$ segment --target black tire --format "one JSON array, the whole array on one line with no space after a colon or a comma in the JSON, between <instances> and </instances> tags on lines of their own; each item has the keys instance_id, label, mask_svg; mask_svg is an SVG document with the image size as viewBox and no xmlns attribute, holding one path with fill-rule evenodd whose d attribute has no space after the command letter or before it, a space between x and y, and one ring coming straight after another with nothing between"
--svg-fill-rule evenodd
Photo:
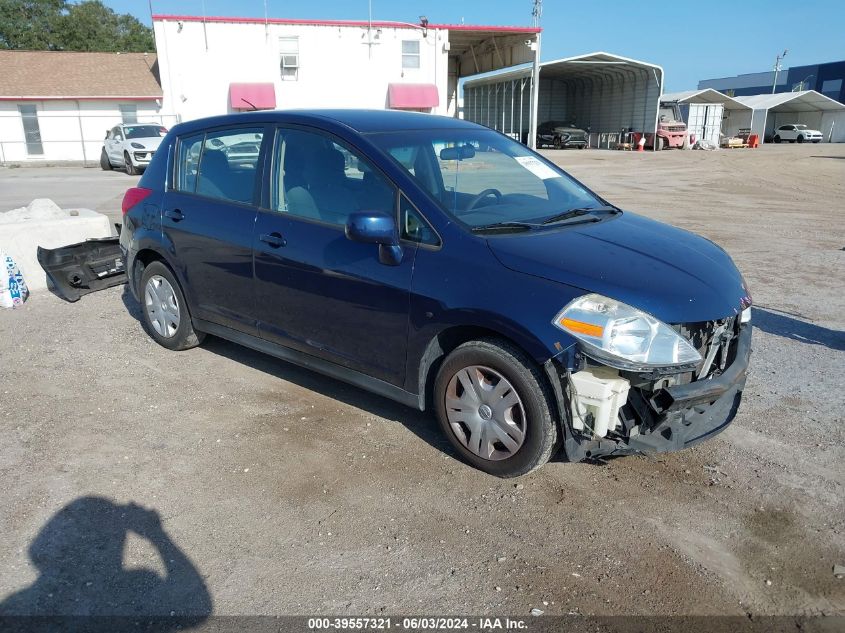
<instances>
[{"instance_id":1,"label":"black tire","mask_svg":"<svg viewBox=\"0 0 845 633\"><path fill-rule=\"evenodd\" d=\"M101 152L100 165L102 170L108 171L112 170L112 166L108 158L108 157L104 147Z\"/></svg>"},{"instance_id":2,"label":"black tire","mask_svg":"<svg viewBox=\"0 0 845 633\"><path fill-rule=\"evenodd\" d=\"M555 137L553 140L553 147L556 149L561 149L562 147L562 143L560 137Z\"/></svg>"},{"instance_id":3,"label":"black tire","mask_svg":"<svg viewBox=\"0 0 845 633\"><path fill-rule=\"evenodd\" d=\"M775 135L774 139L773 139L775 143L781 143L781 138L779 135Z\"/></svg>"},{"instance_id":4,"label":"black tire","mask_svg":"<svg viewBox=\"0 0 845 633\"><path fill-rule=\"evenodd\" d=\"M132 162L128 152L124 152L124 167L126 174L131 176L138 175L138 171Z\"/></svg>"},{"instance_id":5,"label":"black tire","mask_svg":"<svg viewBox=\"0 0 845 633\"><path fill-rule=\"evenodd\" d=\"M435 411L441 428L457 451L465 461L480 470L499 477L508 478L523 475L545 464L560 446L561 439L555 411L554 400L539 367L520 349L506 341L495 339L483 339L465 343L459 346L446 357L438 371L435 381L433 393ZM472 452L464 446L453 431L447 416L446 403L447 388L452 378L465 367L480 365L493 369L509 381L521 401L525 414L525 435L523 443L512 456L498 460L486 459Z\"/></svg>"},{"instance_id":6,"label":"black tire","mask_svg":"<svg viewBox=\"0 0 845 633\"><path fill-rule=\"evenodd\" d=\"M797 141L799 144L804 143L805 140L802 134L797 137Z\"/></svg>"},{"instance_id":7,"label":"black tire","mask_svg":"<svg viewBox=\"0 0 845 633\"><path fill-rule=\"evenodd\" d=\"M147 333L159 344L168 349L176 351L186 350L200 345L205 337L205 334L194 330L188 308L181 287L170 269L163 262L155 261L147 265L142 275L138 290L141 303L142 322ZM147 297L146 289L149 282L155 275L165 279L173 290L180 317L178 326L172 336L164 336L157 332L151 321L148 308L148 301L153 297Z\"/></svg>"},{"instance_id":8,"label":"black tire","mask_svg":"<svg viewBox=\"0 0 845 633\"><path fill-rule=\"evenodd\" d=\"M662 137L657 136L656 141L655 140L656 145L655 147L657 151L660 151L664 150L665 146L665 139Z\"/></svg>"}]
</instances>

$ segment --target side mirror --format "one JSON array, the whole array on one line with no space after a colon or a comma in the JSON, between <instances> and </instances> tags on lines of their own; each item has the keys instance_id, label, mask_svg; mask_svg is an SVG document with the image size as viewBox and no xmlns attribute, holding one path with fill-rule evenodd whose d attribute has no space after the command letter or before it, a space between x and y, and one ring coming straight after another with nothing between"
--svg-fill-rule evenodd
<instances>
[{"instance_id":1,"label":"side mirror","mask_svg":"<svg viewBox=\"0 0 845 633\"><path fill-rule=\"evenodd\" d=\"M351 214L345 227L345 233L347 238L352 241L375 244L379 245L379 262L388 265L398 265L402 260L402 249L399 244L398 231L395 219L386 213L375 211L362 211Z\"/></svg>"}]
</instances>

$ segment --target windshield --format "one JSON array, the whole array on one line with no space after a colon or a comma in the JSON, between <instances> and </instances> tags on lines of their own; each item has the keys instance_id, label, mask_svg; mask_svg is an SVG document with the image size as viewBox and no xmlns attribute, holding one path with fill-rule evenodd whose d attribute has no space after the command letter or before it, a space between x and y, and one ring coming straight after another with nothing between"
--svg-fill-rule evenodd
<instances>
[{"instance_id":1,"label":"windshield","mask_svg":"<svg viewBox=\"0 0 845 633\"><path fill-rule=\"evenodd\" d=\"M549 164L521 144L495 132L487 130L462 129L458 130L421 130L371 135L371 140L403 166L448 214L470 228L503 222L523 222L538 223L572 209L602 207L604 203L560 169Z\"/></svg>"},{"instance_id":2,"label":"windshield","mask_svg":"<svg viewBox=\"0 0 845 633\"><path fill-rule=\"evenodd\" d=\"M140 125L136 126L124 126L127 139L136 139L143 138L164 137L168 131L164 127L156 125Z\"/></svg>"},{"instance_id":3,"label":"windshield","mask_svg":"<svg viewBox=\"0 0 845 633\"><path fill-rule=\"evenodd\" d=\"M677 115L676 109L674 105L661 105L659 109L659 118L661 122L677 121L681 119Z\"/></svg>"}]
</instances>

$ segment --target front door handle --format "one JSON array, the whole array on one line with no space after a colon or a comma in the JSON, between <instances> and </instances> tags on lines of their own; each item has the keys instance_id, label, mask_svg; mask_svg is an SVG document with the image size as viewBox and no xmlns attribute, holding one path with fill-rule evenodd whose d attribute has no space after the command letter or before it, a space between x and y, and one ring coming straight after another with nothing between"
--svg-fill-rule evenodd
<instances>
[{"instance_id":1,"label":"front door handle","mask_svg":"<svg viewBox=\"0 0 845 633\"><path fill-rule=\"evenodd\" d=\"M282 247L286 245L286 241L279 232L274 232L269 234L261 234L259 239L273 248L277 248Z\"/></svg>"},{"instance_id":2,"label":"front door handle","mask_svg":"<svg viewBox=\"0 0 845 633\"><path fill-rule=\"evenodd\" d=\"M175 223L185 219L184 214L178 209L169 209L164 212L165 217L172 219Z\"/></svg>"}]
</instances>

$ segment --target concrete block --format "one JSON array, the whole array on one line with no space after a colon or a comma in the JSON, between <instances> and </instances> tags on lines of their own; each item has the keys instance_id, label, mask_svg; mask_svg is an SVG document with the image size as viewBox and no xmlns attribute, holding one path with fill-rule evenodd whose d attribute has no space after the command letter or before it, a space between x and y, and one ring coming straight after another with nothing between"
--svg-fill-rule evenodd
<instances>
[{"instance_id":1,"label":"concrete block","mask_svg":"<svg viewBox=\"0 0 845 633\"><path fill-rule=\"evenodd\" d=\"M31 204L27 209L34 212L27 212L23 209L11 211L8 217L4 219L4 213L0 212L0 251L12 256L19 267L30 292L47 289L46 275L37 260L37 247L54 248L84 241L90 238L100 238L117 235L107 216L88 209L65 209L57 211L58 207L38 201L40 205Z\"/></svg>"}]
</instances>

